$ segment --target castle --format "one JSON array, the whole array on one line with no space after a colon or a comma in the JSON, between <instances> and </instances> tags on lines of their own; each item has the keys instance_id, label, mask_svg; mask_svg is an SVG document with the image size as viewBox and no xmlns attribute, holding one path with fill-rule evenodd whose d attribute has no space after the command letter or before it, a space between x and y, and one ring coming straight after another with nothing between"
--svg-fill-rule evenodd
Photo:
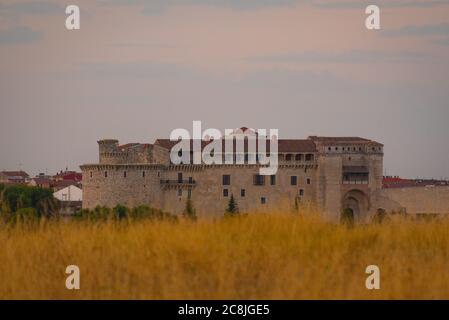
<instances>
[{"instance_id":1,"label":"castle","mask_svg":"<svg viewBox=\"0 0 449 320\"><path fill-rule=\"evenodd\" d=\"M351 212L356 221L366 221L380 208L388 210L403 210L402 204L387 197L382 189L383 167L383 145L379 142L357 137L329 137L311 136L306 139L278 139L278 169L275 175L267 176L259 175L259 165L249 164L247 153L234 155L245 159L244 164L172 164L170 157L170 149L178 142L165 139L158 139L152 144L143 144L135 143L122 145L116 140L99 140L99 163L82 165L83 179L83 208L92 209L99 205L113 207L118 204L133 207L143 204L162 209L175 214L183 213L187 198L191 199L199 216L219 217L223 215L231 195L235 197L241 212L270 210L282 203L296 203L313 204L318 210L331 219L338 219L342 211Z\"/></svg>"},{"instance_id":2,"label":"castle","mask_svg":"<svg viewBox=\"0 0 449 320\"><path fill-rule=\"evenodd\" d=\"M313 205L326 217L332 220L338 220L343 212L350 213L356 222L366 222L380 209L390 212L405 212L416 215L425 214L449 214L449 186L419 185L411 187L382 188L383 170L383 145L378 142L358 137L327 137L311 136L306 139L278 139L277 156L278 162L276 175L260 175L260 165L249 160L255 155L249 153L248 143L244 144L243 153L238 153L234 142L233 164L196 164L192 161L180 164L173 164L169 152L179 142L166 139L158 139L152 144L133 143L122 145L116 140L99 140L99 163L82 165L83 183L83 208L92 209L98 206L114 207L119 204L131 207L147 205L179 215L184 210L187 199L191 199L198 215L206 217L222 217L232 194L242 212L257 211L268 211L286 204L298 204ZM255 133L251 129L241 128L236 132L245 136L249 133ZM210 142L200 141L202 151ZM218 156L224 159L230 155L223 153Z\"/></svg>"}]
</instances>

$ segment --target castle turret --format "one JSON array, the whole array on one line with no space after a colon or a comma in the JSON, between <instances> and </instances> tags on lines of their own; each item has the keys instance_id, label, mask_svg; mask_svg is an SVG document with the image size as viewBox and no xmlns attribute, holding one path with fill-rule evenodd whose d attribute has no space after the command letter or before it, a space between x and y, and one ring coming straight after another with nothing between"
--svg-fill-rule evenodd
<instances>
[{"instance_id":1,"label":"castle turret","mask_svg":"<svg viewBox=\"0 0 449 320\"><path fill-rule=\"evenodd\" d=\"M98 141L99 149L99 160L100 164L102 164L106 162L108 162L109 161L105 159L110 159L110 155L113 154L118 151L119 141L115 139L104 139Z\"/></svg>"}]
</instances>

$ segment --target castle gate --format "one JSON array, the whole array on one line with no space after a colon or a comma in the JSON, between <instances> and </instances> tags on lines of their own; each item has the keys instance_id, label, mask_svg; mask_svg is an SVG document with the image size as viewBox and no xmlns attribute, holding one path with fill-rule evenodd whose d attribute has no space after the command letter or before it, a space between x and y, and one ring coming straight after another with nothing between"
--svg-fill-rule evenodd
<instances>
[{"instance_id":1,"label":"castle gate","mask_svg":"<svg viewBox=\"0 0 449 320\"><path fill-rule=\"evenodd\" d=\"M354 189L349 191L343 196L341 208L341 214L349 215L343 218L352 220L356 222L361 221L366 218L368 213L369 207L369 200L367 195L361 190Z\"/></svg>"}]
</instances>

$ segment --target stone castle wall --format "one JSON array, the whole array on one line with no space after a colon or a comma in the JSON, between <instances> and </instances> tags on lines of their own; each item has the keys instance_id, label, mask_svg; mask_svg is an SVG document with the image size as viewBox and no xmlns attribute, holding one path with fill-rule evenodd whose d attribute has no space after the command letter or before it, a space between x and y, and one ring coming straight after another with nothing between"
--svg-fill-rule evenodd
<instances>
[{"instance_id":1,"label":"stone castle wall","mask_svg":"<svg viewBox=\"0 0 449 320\"><path fill-rule=\"evenodd\" d=\"M175 214L181 214L185 207L186 201L190 197L199 216L212 217L222 216L229 201L230 195L234 196L241 211L272 211L287 210L294 207L295 199L300 199L301 203L312 204L329 219L338 220L343 210L352 210L356 221L366 221L380 208L390 211L397 211L405 209L408 213L449 213L449 187L406 188L400 189L382 189L383 159L383 145L355 138L358 143L325 138L321 140L315 137L316 152L309 151L313 157L306 160L304 147L298 147L296 152L279 153L279 165L275 185L272 185L270 176L266 176L264 185L255 185L253 180L260 168L256 165L170 165L170 152L166 145L154 144L129 144L119 147L118 140L99 140L99 164L87 165L82 166L84 196L83 207L92 209L99 205L113 207L119 204L131 207L146 205L165 210ZM231 185L223 185L223 175L231 175ZM291 176L297 176L297 185L291 185ZM183 181L178 181L180 173Z\"/></svg>"},{"instance_id":2,"label":"stone castle wall","mask_svg":"<svg viewBox=\"0 0 449 320\"><path fill-rule=\"evenodd\" d=\"M319 207L322 212L327 218L331 218L339 214L341 207L341 188L342 166L342 158L339 156L318 157L318 167L320 186L318 192L320 196L319 198Z\"/></svg>"},{"instance_id":3,"label":"stone castle wall","mask_svg":"<svg viewBox=\"0 0 449 320\"><path fill-rule=\"evenodd\" d=\"M83 208L94 209L97 205L113 207L119 204L134 207L143 204L163 209L174 214L181 214L185 206L191 188L191 198L199 216L216 217L222 216L228 203L231 194L233 194L241 211L259 211L270 210L274 208L294 206L296 195L304 203L310 203L315 202L318 187L316 171L316 165L299 165L281 166L278 170L276 177L275 185L271 185L269 176L265 176L265 186L256 186L253 182L253 176L259 172L259 167L248 165L228 165L200 166L191 165L169 166L147 165L87 165L82 167L84 195ZM223 186L223 175L231 175L231 182L229 186ZM181 172L186 183L181 185L177 183L178 175ZM297 185L291 185L291 176L297 176ZM228 197L224 196L223 189L228 189ZM303 195L299 196L300 189L304 190ZM262 204L261 197L265 198L266 203ZM189 178L196 183L188 184ZM240 192L245 189L245 196Z\"/></svg>"},{"instance_id":4,"label":"stone castle wall","mask_svg":"<svg viewBox=\"0 0 449 320\"><path fill-rule=\"evenodd\" d=\"M86 165L82 166L83 176L83 208L93 209L97 206L113 207L120 204L130 207L135 207L144 204L153 204L158 207L161 205L161 196L159 192L159 178L160 172L164 169L157 165Z\"/></svg>"},{"instance_id":5,"label":"stone castle wall","mask_svg":"<svg viewBox=\"0 0 449 320\"><path fill-rule=\"evenodd\" d=\"M197 213L201 216L218 217L223 215L232 193L241 211L264 211L294 206L295 197L299 195L299 189L304 190L304 195L299 198L304 202L314 201L316 194L316 170L302 166L282 167L278 169L275 185L271 185L269 176L265 176L265 184L261 186L254 185L253 176L259 172L259 168L255 166L206 166L203 170L184 173L190 176L197 182L192 191L192 200L197 209ZM184 189L180 198L176 188L164 191L164 209L179 214L184 208L188 193ZM231 184L226 186L222 182L223 175L231 175ZM175 180L178 170L174 169L167 173L168 177ZM291 186L291 176L297 176L297 185ZM228 189L228 197L223 196L223 189ZM245 195L240 194L243 188L245 191ZM263 197L266 203L262 204ZM306 184L308 179L311 184Z\"/></svg>"},{"instance_id":6,"label":"stone castle wall","mask_svg":"<svg viewBox=\"0 0 449 320\"><path fill-rule=\"evenodd\" d=\"M427 187L419 187L397 188L383 189L380 195L390 200L392 202L384 201L385 210L396 210L400 207L405 208L407 213L412 214L449 214L449 186L431 186Z\"/></svg>"}]
</instances>

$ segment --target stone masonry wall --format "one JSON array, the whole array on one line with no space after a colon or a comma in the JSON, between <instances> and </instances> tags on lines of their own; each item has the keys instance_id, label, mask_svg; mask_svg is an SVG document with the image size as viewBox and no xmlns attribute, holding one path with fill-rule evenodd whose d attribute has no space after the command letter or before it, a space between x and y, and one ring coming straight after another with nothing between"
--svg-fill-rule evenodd
<instances>
[{"instance_id":1,"label":"stone masonry wall","mask_svg":"<svg viewBox=\"0 0 449 320\"><path fill-rule=\"evenodd\" d=\"M407 213L414 214L424 213L435 214L449 214L449 187L445 186L436 186L434 187L419 187L399 188L383 189L380 194L397 204L398 204L406 209ZM388 210L391 208L387 207L384 209ZM389 204L385 201L385 205Z\"/></svg>"},{"instance_id":2,"label":"stone masonry wall","mask_svg":"<svg viewBox=\"0 0 449 320\"><path fill-rule=\"evenodd\" d=\"M143 204L163 209L174 214L182 214L188 195L188 186L181 188L182 192L179 196L179 187L176 183L179 171L183 173L183 180L188 180L190 176L196 182L192 188L191 198L199 216L218 217L223 215L231 194L233 194L241 211L258 210L262 211L282 207L293 207L295 199L301 188L305 194L300 197L302 203L314 203L316 199L317 182L315 165L302 165L280 166L276 178L276 183L273 187L270 183L270 176L265 176L265 186L254 186L253 181L253 175L258 173L258 167L249 165L193 166L186 165L168 167L155 165L82 165L84 195L83 208L93 209L98 205L102 206L113 207L118 204L134 207ZM229 174L231 178L231 184L223 187L222 180L223 174ZM297 185L291 185L291 176L297 176ZM223 196L223 189L228 189L228 196ZM161 184L160 180L168 180L172 183ZM245 197L241 196L241 189L245 189ZM266 201L265 205L260 202L263 196Z\"/></svg>"}]
</instances>

